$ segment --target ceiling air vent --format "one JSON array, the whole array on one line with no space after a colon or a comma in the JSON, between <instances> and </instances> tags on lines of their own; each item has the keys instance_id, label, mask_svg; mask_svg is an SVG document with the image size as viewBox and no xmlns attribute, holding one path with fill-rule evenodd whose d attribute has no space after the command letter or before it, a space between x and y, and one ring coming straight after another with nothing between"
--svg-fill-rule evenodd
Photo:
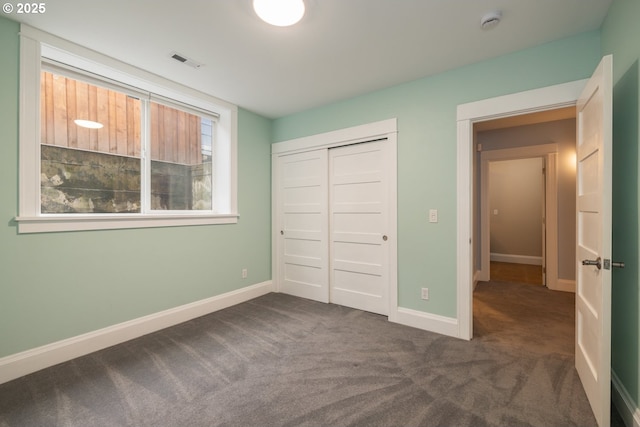
<instances>
[{"instance_id":1,"label":"ceiling air vent","mask_svg":"<svg viewBox=\"0 0 640 427\"><path fill-rule=\"evenodd\" d=\"M175 60L191 67L197 69L203 66L204 64L198 62L186 56L176 52L172 52L170 55L171 58Z\"/></svg>"}]
</instances>

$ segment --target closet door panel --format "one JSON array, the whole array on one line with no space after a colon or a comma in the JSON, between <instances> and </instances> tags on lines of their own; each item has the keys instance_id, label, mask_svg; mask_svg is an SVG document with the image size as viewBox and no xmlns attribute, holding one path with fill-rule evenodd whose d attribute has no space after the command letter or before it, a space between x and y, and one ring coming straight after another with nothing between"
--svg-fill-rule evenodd
<instances>
[{"instance_id":1,"label":"closet door panel","mask_svg":"<svg viewBox=\"0 0 640 427\"><path fill-rule=\"evenodd\" d=\"M330 300L334 303L381 314L388 314L389 260L389 253L386 235L389 221L388 208L388 168L385 161L386 145L382 140L336 148L329 150L329 207L330 229Z\"/></svg>"},{"instance_id":2,"label":"closet door panel","mask_svg":"<svg viewBox=\"0 0 640 427\"><path fill-rule=\"evenodd\" d=\"M302 153L280 156L277 164L279 181L277 199L278 206L277 210L279 230L276 235L278 242L278 270L279 290L285 293L324 302L329 301L328 276L328 178L327 149Z\"/></svg>"}]
</instances>

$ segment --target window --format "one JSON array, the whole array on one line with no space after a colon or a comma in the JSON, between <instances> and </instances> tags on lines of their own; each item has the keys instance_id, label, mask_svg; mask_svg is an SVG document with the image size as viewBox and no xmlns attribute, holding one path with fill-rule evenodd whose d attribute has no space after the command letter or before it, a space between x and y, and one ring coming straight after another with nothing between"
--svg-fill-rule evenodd
<instances>
[{"instance_id":1,"label":"window","mask_svg":"<svg viewBox=\"0 0 640 427\"><path fill-rule=\"evenodd\" d=\"M20 213L17 219L19 232L35 232L231 223L237 222L236 203L236 108L216 99L118 62L23 25L21 31Z\"/></svg>"},{"instance_id":2,"label":"window","mask_svg":"<svg viewBox=\"0 0 640 427\"><path fill-rule=\"evenodd\" d=\"M141 165L143 160L141 153L142 103L140 99L117 91L98 86L57 73L41 71L40 87L40 214L104 213L136 213L142 211Z\"/></svg>"},{"instance_id":3,"label":"window","mask_svg":"<svg viewBox=\"0 0 640 427\"><path fill-rule=\"evenodd\" d=\"M162 211L213 211L212 173L213 130L218 116L204 113L195 114L164 104L142 99L138 96L106 88L67 76L65 72L44 64L40 80L40 186L41 214L77 213L132 213ZM146 187L142 184L147 181L151 184ZM144 134L141 129L150 129Z\"/></svg>"},{"instance_id":4,"label":"window","mask_svg":"<svg viewBox=\"0 0 640 427\"><path fill-rule=\"evenodd\" d=\"M157 103L150 102L150 186L150 210L202 210L207 211L212 209L212 151L213 139L212 130L216 124L215 120Z\"/></svg>"}]
</instances>

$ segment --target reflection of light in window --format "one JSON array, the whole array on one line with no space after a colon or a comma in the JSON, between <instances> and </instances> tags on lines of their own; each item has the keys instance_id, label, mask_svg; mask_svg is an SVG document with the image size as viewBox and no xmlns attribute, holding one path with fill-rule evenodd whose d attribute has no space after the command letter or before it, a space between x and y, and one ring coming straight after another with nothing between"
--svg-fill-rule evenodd
<instances>
[{"instance_id":1,"label":"reflection of light in window","mask_svg":"<svg viewBox=\"0 0 640 427\"><path fill-rule=\"evenodd\" d=\"M87 120L76 119L74 122L77 125L84 128L93 129L99 129L103 128L103 124L102 124L98 122Z\"/></svg>"}]
</instances>

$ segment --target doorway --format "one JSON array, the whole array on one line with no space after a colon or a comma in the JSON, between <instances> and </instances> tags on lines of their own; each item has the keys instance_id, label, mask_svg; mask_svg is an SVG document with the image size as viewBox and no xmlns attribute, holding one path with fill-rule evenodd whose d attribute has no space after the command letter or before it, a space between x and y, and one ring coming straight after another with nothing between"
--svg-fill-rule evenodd
<instances>
[{"instance_id":1,"label":"doorway","mask_svg":"<svg viewBox=\"0 0 640 427\"><path fill-rule=\"evenodd\" d=\"M515 117L532 112L544 112L575 105L577 113L576 146L578 153L576 162L577 200L576 206L577 228L576 251L582 262L576 264L576 367L599 426L608 425L611 391L610 361L611 317L611 195L612 111L612 55L602 58L590 79L577 81L461 105L457 109L458 161L457 165L458 191L457 281L459 338L472 339L473 331L473 207L476 201L473 194L474 150L474 124L499 117ZM602 258L605 262L603 271L600 262Z\"/></svg>"},{"instance_id":2,"label":"doorway","mask_svg":"<svg viewBox=\"0 0 640 427\"><path fill-rule=\"evenodd\" d=\"M575 201L575 109L571 107L511 118L507 122L503 119L474 124L474 142L477 147L474 157L474 167L476 171L473 175L474 202L473 263L475 281L490 281L490 260L522 264L536 264L542 266L543 282L549 289L575 292ZM491 169L503 165L493 178L507 180L499 191L511 193L510 200L498 199L490 193L492 184ZM503 227L499 250L491 247L491 231L496 227ZM506 225L502 217L510 212L513 217ZM524 232L525 227L534 228L528 234ZM517 166L511 161L519 161Z\"/></svg>"},{"instance_id":3,"label":"doorway","mask_svg":"<svg viewBox=\"0 0 640 427\"><path fill-rule=\"evenodd\" d=\"M586 82L582 80L499 97L457 106L457 192L458 196L457 211L457 290L458 336L463 339L471 339L473 335L473 290L478 278L474 276L476 271L473 254L477 247L478 241L474 239L474 232L480 225L474 209L478 202L478 193L473 190L474 178L480 172L477 163L477 153L474 141L480 123L501 119L505 123L519 119L524 116L533 117L531 113L543 115L551 111L569 107L574 108Z\"/></svg>"},{"instance_id":4,"label":"doorway","mask_svg":"<svg viewBox=\"0 0 640 427\"><path fill-rule=\"evenodd\" d=\"M544 286L545 245L546 241L545 218L545 159L540 157L518 159L489 162L489 218L490 228L489 232L490 248L490 278L494 281L519 283Z\"/></svg>"},{"instance_id":5,"label":"doorway","mask_svg":"<svg viewBox=\"0 0 640 427\"><path fill-rule=\"evenodd\" d=\"M538 339L547 339L558 348L573 348L573 295L558 295L566 292L550 292L569 289L559 289L558 282L574 282L575 250L571 251L575 244L575 169L576 125L574 108L551 110L542 115L523 115L516 120L512 119L508 128L490 121L474 126L474 137L477 148L474 163L479 171L473 178L473 187L479 195L474 208L479 225L474 234L475 241L474 264L478 281L473 296L473 307L476 323L475 334L481 335L497 309L492 304L500 299L513 299L513 305L521 315L510 315L493 334L506 336L538 334ZM564 308L564 312L558 312L558 332L549 327L539 331L535 326L549 320L545 305L553 305L555 300L564 301L556 309ZM544 267L548 273L548 289L542 288ZM533 284L538 285L539 291L528 290Z\"/></svg>"}]
</instances>

